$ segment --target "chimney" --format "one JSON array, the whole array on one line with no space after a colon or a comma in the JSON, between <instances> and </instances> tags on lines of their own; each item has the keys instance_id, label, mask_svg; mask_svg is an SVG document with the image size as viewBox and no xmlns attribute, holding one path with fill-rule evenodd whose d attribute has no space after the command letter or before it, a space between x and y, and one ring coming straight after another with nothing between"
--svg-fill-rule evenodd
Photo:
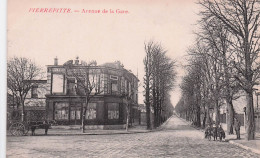
<instances>
[{"instance_id":1,"label":"chimney","mask_svg":"<svg viewBox=\"0 0 260 158\"><path fill-rule=\"evenodd\" d=\"M77 56L75 61L75 65L79 65L79 57Z\"/></svg>"},{"instance_id":2,"label":"chimney","mask_svg":"<svg viewBox=\"0 0 260 158\"><path fill-rule=\"evenodd\" d=\"M54 59L54 65L58 66L56 65L58 65L58 60L57 55Z\"/></svg>"}]
</instances>

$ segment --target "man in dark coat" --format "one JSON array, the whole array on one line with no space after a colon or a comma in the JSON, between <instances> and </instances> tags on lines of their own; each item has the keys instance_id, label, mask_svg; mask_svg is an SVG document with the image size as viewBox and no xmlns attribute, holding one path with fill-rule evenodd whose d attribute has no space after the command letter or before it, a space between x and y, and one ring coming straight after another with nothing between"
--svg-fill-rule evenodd
<instances>
[{"instance_id":1,"label":"man in dark coat","mask_svg":"<svg viewBox=\"0 0 260 158\"><path fill-rule=\"evenodd\" d=\"M43 123L45 131L45 134L46 136L49 128L49 124L47 120L46 119Z\"/></svg>"},{"instance_id":2,"label":"man in dark coat","mask_svg":"<svg viewBox=\"0 0 260 158\"><path fill-rule=\"evenodd\" d=\"M239 120L236 118L235 117L234 126L236 132L237 138L238 139L240 139L240 128L241 124Z\"/></svg>"},{"instance_id":3,"label":"man in dark coat","mask_svg":"<svg viewBox=\"0 0 260 158\"><path fill-rule=\"evenodd\" d=\"M225 138L225 132L222 127L223 126L219 125L218 130L218 136L220 140L221 142L223 137L224 140Z\"/></svg>"}]
</instances>

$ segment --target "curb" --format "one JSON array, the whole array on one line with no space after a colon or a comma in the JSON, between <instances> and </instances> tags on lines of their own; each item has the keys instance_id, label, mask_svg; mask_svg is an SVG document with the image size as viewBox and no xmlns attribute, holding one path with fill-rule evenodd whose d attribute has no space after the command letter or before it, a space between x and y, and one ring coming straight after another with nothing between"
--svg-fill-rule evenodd
<instances>
[{"instance_id":1,"label":"curb","mask_svg":"<svg viewBox=\"0 0 260 158\"><path fill-rule=\"evenodd\" d=\"M154 130L149 130L151 131L131 131L125 132L121 131L123 132L111 133L63 133L51 134L45 135L48 136L73 136L88 135L110 135L125 134L132 134L141 133L145 133L154 132ZM18 137L20 136L5 135L8 137ZM45 136L44 134L39 134L41 135L34 135L37 136ZM24 135L27 136L32 136L30 135Z\"/></svg>"},{"instance_id":2,"label":"curb","mask_svg":"<svg viewBox=\"0 0 260 158\"><path fill-rule=\"evenodd\" d=\"M239 143L234 142L234 141L231 140L227 142L229 142L229 143L237 146L246 150L253 152L257 154L260 154L260 150L254 149L243 145Z\"/></svg>"}]
</instances>

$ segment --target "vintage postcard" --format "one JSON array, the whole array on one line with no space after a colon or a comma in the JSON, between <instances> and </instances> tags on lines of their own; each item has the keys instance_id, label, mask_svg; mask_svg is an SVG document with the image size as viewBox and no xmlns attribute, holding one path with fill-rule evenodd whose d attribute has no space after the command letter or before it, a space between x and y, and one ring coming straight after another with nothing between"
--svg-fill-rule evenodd
<instances>
[{"instance_id":1,"label":"vintage postcard","mask_svg":"<svg viewBox=\"0 0 260 158\"><path fill-rule=\"evenodd\" d=\"M7 68L6 132L6 157L112 157L259 157L260 151L260 111L258 105L259 90L257 88L259 75L260 27L260 2L256 0L213 1L209 0L167 0L161 1L155 0L32 0L7 0Z\"/></svg>"}]
</instances>

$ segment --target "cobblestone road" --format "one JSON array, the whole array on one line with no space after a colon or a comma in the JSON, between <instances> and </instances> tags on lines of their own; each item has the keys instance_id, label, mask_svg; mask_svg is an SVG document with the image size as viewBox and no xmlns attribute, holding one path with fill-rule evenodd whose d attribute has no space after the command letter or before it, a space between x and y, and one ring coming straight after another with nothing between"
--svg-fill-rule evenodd
<instances>
[{"instance_id":1,"label":"cobblestone road","mask_svg":"<svg viewBox=\"0 0 260 158\"><path fill-rule=\"evenodd\" d=\"M142 158L151 157L222 157L220 158L229 157L246 157L251 158L260 156L251 152L245 150L226 142L220 142L210 141L203 139L203 133L190 127L186 122L174 116L173 116L164 127L161 131L146 133L110 135L91 135L69 136L43 136L11 137L7 137L7 157L75 157L109 157L113 158L124 157L144 157Z\"/></svg>"}]
</instances>

